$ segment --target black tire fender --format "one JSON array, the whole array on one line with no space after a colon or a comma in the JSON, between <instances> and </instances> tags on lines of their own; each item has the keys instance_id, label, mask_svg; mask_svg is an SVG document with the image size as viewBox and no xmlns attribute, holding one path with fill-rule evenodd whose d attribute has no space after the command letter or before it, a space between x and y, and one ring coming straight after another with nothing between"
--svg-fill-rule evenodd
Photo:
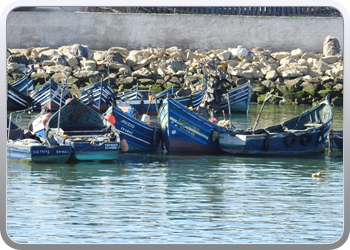
<instances>
[{"instance_id":1,"label":"black tire fender","mask_svg":"<svg viewBox=\"0 0 350 250\"><path fill-rule=\"evenodd\" d=\"M295 146L295 145L297 141L297 136L293 133L288 133L285 138L284 141L284 142L287 147L291 147Z\"/></svg>"},{"instance_id":2,"label":"black tire fender","mask_svg":"<svg viewBox=\"0 0 350 250\"><path fill-rule=\"evenodd\" d=\"M312 142L313 137L312 136L310 133L306 133L301 136L301 141L302 145L307 146L309 146Z\"/></svg>"}]
</instances>

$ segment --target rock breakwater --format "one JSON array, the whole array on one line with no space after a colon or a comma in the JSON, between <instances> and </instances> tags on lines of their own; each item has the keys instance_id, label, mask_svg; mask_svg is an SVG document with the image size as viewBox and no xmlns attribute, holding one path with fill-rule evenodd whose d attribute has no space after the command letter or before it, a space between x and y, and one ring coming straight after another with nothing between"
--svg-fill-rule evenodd
<instances>
[{"instance_id":1,"label":"rock breakwater","mask_svg":"<svg viewBox=\"0 0 350 250\"><path fill-rule=\"evenodd\" d=\"M7 60L7 76L8 82L13 82L22 77L27 67L33 64L35 72L31 76L35 81L36 88L51 78L59 83L64 79L80 88L101 80L106 80L117 93L137 85L144 89L152 88L156 93L173 85L177 88L190 87L202 79L203 73L210 74L215 74L219 71L224 72L229 83L225 88L233 88L241 85L250 80L254 90L251 102L262 102L268 92L285 97L288 104L312 104L319 101L330 92L332 99L332 104L336 106L343 106L343 58L340 51L327 45L328 37L323 45L323 54L305 52L298 48L292 51L272 52L267 49L259 48L248 50L241 46L234 48L210 50L210 51L183 49L178 47L162 48L150 48L130 51L121 47L113 47L105 51L92 50L88 46L79 44L64 46L54 49L47 47L20 49L9 49L10 53ZM271 99L270 102L278 103L280 99Z\"/></svg>"}]
</instances>

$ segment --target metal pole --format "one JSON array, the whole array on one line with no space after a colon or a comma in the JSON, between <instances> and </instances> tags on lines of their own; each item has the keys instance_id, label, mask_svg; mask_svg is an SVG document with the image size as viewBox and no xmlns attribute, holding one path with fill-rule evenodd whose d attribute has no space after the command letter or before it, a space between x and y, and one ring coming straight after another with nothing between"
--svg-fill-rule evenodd
<instances>
[{"instance_id":1,"label":"metal pole","mask_svg":"<svg viewBox=\"0 0 350 250\"><path fill-rule=\"evenodd\" d=\"M266 102L269 98L267 99L266 97L263 103L260 111L257 118L253 128L253 133L255 130L257 125L260 118L260 116L264 107Z\"/></svg>"},{"instance_id":2,"label":"metal pole","mask_svg":"<svg viewBox=\"0 0 350 250\"><path fill-rule=\"evenodd\" d=\"M285 102L285 98L283 97L278 96L270 94L270 92L268 92L266 96L260 111L256 120L255 124L253 128L253 132L254 132L258 123L260 116L265 105L267 100L268 100L272 97L276 97L282 99L282 102Z\"/></svg>"},{"instance_id":3,"label":"metal pole","mask_svg":"<svg viewBox=\"0 0 350 250\"><path fill-rule=\"evenodd\" d=\"M63 79L62 82L61 97L60 96L59 110L58 121L57 125L58 123L57 128L57 134L56 132L57 136L59 133L60 125L61 109L62 100L63 94L63 89L64 91L63 84L65 83L65 79Z\"/></svg>"},{"instance_id":4,"label":"metal pole","mask_svg":"<svg viewBox=\"0 0 350 250\"><path fill-rule=\"evenodd\" d=\"M229 93L227 93L228 108L229 114L230 126L230 130L231 130L233 126L232 127L231 113L230 102L229 97Z\"/></svg>"},{"instance_id":5,"label":"metal pole","mask_svg":"<svg viewBox=\"0 0 350 250\"><path fill-rule=\"evenodd\" d=\"M99 110L101 110L101 102L102 92L103 78L101 77L100 93L99 102Z\"/></svg>"}]
</instances>

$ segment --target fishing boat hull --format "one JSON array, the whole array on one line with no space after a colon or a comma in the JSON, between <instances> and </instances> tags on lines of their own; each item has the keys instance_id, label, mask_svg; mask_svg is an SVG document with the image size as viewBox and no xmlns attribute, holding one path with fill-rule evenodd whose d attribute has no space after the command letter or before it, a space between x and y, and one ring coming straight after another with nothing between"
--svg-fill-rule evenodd
<instances>
[{"instance_id":1,"label":"fishing boat hull","mask_svg":"<svg viewBox=\"0 0 350 250\"><path fill-rule=\"evenodd\" d=\"M70 158L71 152L71 147L63 145L49 146L41 145L33 146L23 145L13 142L9 142L7 146L7 159L30 161L36 163L65 163Z\"/></svg>"},{"instance_id":2,"label":"fishing boat hull","mask_svg":"<svg viewBox=\"0 0 350 250\"><path fill-rule=\"evenodd\" d=\"M158 118L161 125L163 140L165 147L169 153L192 154L217 154L222 152L219 145L218 138L219 132L225 132L227 130L214 124L193 112L173 99L171 98L166 100L160 110Z\"/></svg>"},{"instance_id":3,"label":"fishing boat hull","mask_svg":"<svg viewBox=\"0 0 350 250\"><path fill-rule=\"evenodd\" d=\"M191 107L194 109L195 109L200 105L205 94L205 89L201 89L203 90L196 91L192 94L189 96L183 96L173 98L177 101L177 102L186 107Z\"/></svg>"},{"instance_id":4,"label":"fishing boat hull","mask_svg":"<svg viewBox=\"0 0 350 250\"><path fill-rule=\"evenodd\" d=\"M156 94L157 98L152 101L150 101L146 92L141 92L141 90L136 89L135 92L128 92L123 95L119 94L117 97L118 99L116 103L118 107L119 105L127 100L130 106L134 107L139 114L158 115L158 111L160 107L163 103L163 101L168 94L172 93L176 89L170 89L164 92ZM195 110L201 103L202 99L205 94L205 89L203 89L186 96L175 96L174 98L181 104L187 107L193 107Z\"/></svg>"},{"instance_id":5,"label":"fishing boat hull","mask_svg":"<svg viewBox=\"0 0 350 250\"><path fill-rule=\"evenodd\" d=\"M38 135L45 139L46 135L45 134L45 126L42 121L42 115L40 112L36 117L32 119L29 123L28 129Z\"/></svg>"},{"instance_id":6,"label":"fishing boat hull","mask_svg":"<svg viewBox=\"0 0 350 250\"><path fill-rule=\"evenodd\" d=\"M219 138L221 150L232 154L253 155L307 155L324 153L325 147L324 148L325 133L328 132L326 127L324 132L321 132L321 128L317 129L312 129L300 132L296 132L274 133L262 135L245 135L237 134L239 135L231 134L220 134Z\"/></svg>"},{"instance_id":7,"label":"fishing boat hull","mask_svg":"<svg viewBox=\"0 0 350 250\"><path fill-rule=\"evenodd\" d=\"M84 88L80 89L81 96L79 99L86 105L100 113L104 112L111 106L115 103L115 93L113 89L105 82L96 82L95 84L88 86Z\"/></svg>"},{"instance_id":8,"label":"fishing boat hull","mask_svg":"<svg viewBox=\"0 0 350 250\"><path fill-rule=\"evenodd\" d=\"M32 104L35 106L35 110L41 110L41 106L46 108L46 110L57 111L60 107L64 105L68 99L72 97L69 91L63 88L63 87L51 79L43 85L38 88L34 90L30 93L30 96L33 100Z\"/></svg>"},{"instance_id":9,"label":"fishing boat hull","mask_svg":"<svg viewBox=\"0 0 350 250\"><path fill-rule=\"evenodd\" d=\"M277 125L253 131L248 130L244 131L237 131L229 133L220 133L219 138L220 146L223 151L233 154L246 155L309 155L321 153L324 153L326 140L330 129L333 117L333 112L328 98L318 105L287 121Z\"/></svg>"},{"instance_id":10,"label":"fishing boat hull","mask_svg":"<svg viewBox=\"0 0 350 250\"><path fill-rule=\"evenodd\" d=\"M28 96L30 92L34 89L34 80L30 78L30 75L34 72L34 68L33 66L25 73L27 74L17 81L13 83L11 83L9 84L20 92L27 96Z\"/></svg>"},{"instance_id":11,"label":"fishing boat hull","mask_svg":"<svg viewBox=\"0 0 350 250\"><path fill-rule=\"evenodd\" d=\"M22 93L13 87L9 84L8 84L7 103L7 110L18 110L25 109L32 106L32 98Z\"/></svg>"},{"instance_id":12,"label":"fishing boat hull","mask_svg":"<svg viewBox=\"0 0 350 250\"><path fill-rule=\"evenodd\" d=\"M158 150L162 135L160 127L151 124L149 125L135 118L118 107L112 105L107 111L104 115L112 115L115 119L114 125L121 134L121 139L125 139L127 141L129 148L127 152L129 153L144 152L150 152Z\"/></svg>"},{"instance_id":13,"label":"fishing boat hull","mask_svg":"<svg viewBox=\"0 0 350 250\"><path fill-rule=\"evenodd\" d=\"M223 110L228 111L229 109L229 105L230 103L230 111L233 112L248 112L253 89L250 83L240 86L228 91L229 101L229 102L225 98L220 104L220 109Z\"/></svg>"},{"instance_id":14,"label":"fishing boat hull","mask_svg":"<svg viewBox=\"0 0 350 250\"><path fill-rule=\"evenodd\" d=\"M76 142L67 140L66 144L70 145L72 149L72 153L70 158L71 160L82 161L109 161L117 159L119 154L120 144L119 142L110 142L98 143L92 146L90 142Z\"/></svg>"},{"instance_id":15,"label":"fishing boat hull","mask_svg":"<svg viewBox=\"0 0 350 250\"><path fill-rule=\"evenodd\" d=\"M100 114L86 105L79 99L74 98L66 104L50 118L45 126L45 132L48 138L53 138L60 144L69 145L72 149L70 160L87 161L95 161L114 160L118 158L120 145L120 138L119 133L112 123L111 123Z\"/></svg>"},{"instance_id":16,"label":"fishing boat hull","mask_svg":"<svg viewBox=\"0 0 350 250\"><path fill-rule=\"evenodd\" d=\"M133 99L127 101L130 106L131 106L140 114L157 115L158 113L159 108L162 103L162 100L153 100L151 103L148 99L142 100L137 99ZM117 106L118 106L122 104L122 101L118 101L116 102Z\"/></svg>"}]
</instances>

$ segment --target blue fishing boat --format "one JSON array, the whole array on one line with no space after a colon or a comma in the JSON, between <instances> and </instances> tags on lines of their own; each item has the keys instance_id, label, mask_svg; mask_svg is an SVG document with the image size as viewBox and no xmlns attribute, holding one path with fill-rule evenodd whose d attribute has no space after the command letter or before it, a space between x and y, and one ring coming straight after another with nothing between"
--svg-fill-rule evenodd
<instances>
[{"instance_id":1,"label":"blue fishing boat","mask_svg":"<svg viewBox=\"0 0 350 250\"><path fill-rule=\"evenodd\" d=\"M266 97L253 129L228 132L219 134L219 141L221 149L226 152L233 154L246 155L308 155L320 153L324 153L325 141L329 132L333 117L333 111L330 102L329 94L326 99L317 105L295 117L280 124L260 129L256 129L257 124L263 107L267 100L274 95L268 94Z\"/></svg>"},{"instance_id":2,"label":"blue fishing boat","mask_svg":"<svg viewBox=\"0 0 350 250\"><path fill-rule=\"evenodd\" d=\"M179 103L173 97L165 100L159 111L158 119L161 125L163 140L166 148L169 153L194 154L216 154L222 152L219 145L218 138L219 132L228 132L229 130L213 123Z\"/></svg>"},{"instance_id":3,"label":"blue fishing boat","mask_svg":"<svg viewBox=\"0 0 350 250\"><path fill-rule=\"evenodd\" d=\"M158 113L158 109L161 104L162 100L156 98L156 95L151 89L147 90L141 90L138 86L132 89L134 91L127 91L122 94L117 95L117 98L116 105L120 107L125 106L125 103L135 108L136 111L140 114L155 115Z\"/></svg>"},{"instance_id":4,"label":"blue fishing boat","mask_svg":"<svg viewBox=\"0 0 350 250\"><path fill-rule=\"evenodd\" d=\"M119 156L120 140L119 132L112 123L111 123L98 112L90 108L77 98L73 98L50 117L45 126L45 130L46 138L54 138L59 143L71 146L72 150L70 160L86 161L92 161L115 160Z\"/></svg>"},{"instance_id":5,"label":"blue fishing boat","mask_svg":"<svg viewBox=\"0 0 350 250\"><path fill-rule=\"evenodd\" d=\"M123 100L127 99L129 95L133 94L140 90L141 90L138 86L138 85L134 87L124 91L119 92L116 94L116 98L117 100L121 99Z\"/></svg>"},{"instance_id":6,"label":"blue fishing boat","mask_svg":"<svg viewBox=\"0 0 350 250\"><path fill-rule=\"evenodd\" d=\"M8 159L25 161L29 162L40 163L63 163L67 162L70 157L71 151L71 147L66 145L62 145L54 144L55 145L48 144L44 141L37 140L35 139L27 138L25 139L9 140L7 143L7 157Z\"/></svg>"},{"instance_id":7,"label":"blue fishing boat","mask_svg":"<svg viewBox=\"0 0 350 250\"><path fill-rule=\"evenodd\" d=\"M188 95L186 96L177 96L177 94L174 98L176 101L184 106L189 107L193 107L191 108L196 109L201 103L202 99L205 94L206 89L204 87L204 89L193 91Z\"/></svg>"},{"instance_id":8,"label":"blue fishing boat","mask_svg":"<svg viewBox=\"0 0 350 250\"><path fill-rule=\"evenodd\" d=\"M34 90L30 93L30 96L33 100L32 104L36 107L35 110L41 110L42 105L43 106L48 110L57 111L60 107L64 105L66 101L72 97L70 90L62 86L51 79L50 80L38 88Z\"/></svg>"},{"instance_id":9,"label":"blue fishing boat","mask_svg":"<svg viewBox=\"0 0 350 250\"><path fill-rule=\"evenodd\" d=\"M158 149L161 139L161 132L160 125L156 122L150 121L148 116L144 115L143 114L143 118L147 117L148 119L139 120L137 111L131 106L128 106L126 110L124 107L125 112L119 107L115 106L111 106L104 115L108 120L112 120L114 125L118 131L120 131L121 140L124 139L127 141L129 148L128 153L143 152L150 152L155 151Z\"/></svg>"},{"instance_id":10,"label":"blue fishing boat","mask_svg":"<svg viewBox=\"0 0 350 250\"><path fill-rule=\"evenodd\" d=\"M101 81L93 84L84 88L80 89L81 96L79 99L85 104L98 112L102 113L106 111L109 107L115 104L115 92L110 86L107 82Z\"/></svg>"},{"instance_id":11,"label":"blue fishing boat","mask_svg":"<svg viewBox=\"0 0 350 250\"><path fill-rule=\"evenodd\" d=\"M227 94L228 94L229 100L226 98L223 99L220 104L220 109L225 111L229 111L229 106L230 104L230 111L235 112L248 112L253 89L249 81L248 83L238 87L229 90Z\"/></svg>"},{"instance_id":12,"label":"blue fishing boat","mask_svg":"<svg viewBox=\"0 0 350 250\"><path fill-rule=\"evenodd\" d=\"M111 106L104 115L106 117L110 120L110 116L112 115L114 125L119 132L120 130L120 138L126 140L128 144L129 148L128 153L143 152L150 152L155 151L158 149L162 134L159 123L153 122L150 121L148 115L143 115L143 118L147 117L148 119L139 120L137 117L138 115L136 110L130 105L125 112L121 108L116 106Z\"/></svg>"},{"instance_id":13,"label":"blue fishing boat","mask_svg":"<svg viewBox=\"0 0 350 250\"><path fill-rule=\"evenodd\" d=\"M33 101L31 97L26 95L22 93L18 90L13 87L9 84L8 83L7 96L7 110L22 110L32 106L33 105L32 102Z\"/></svg>"},{"instance_id":14,"label":"blue fishing boat","mask_svg":"<svg viewBox=\"0 0 350 250\"><path fill-rule=\"evenodd\" d=\"M140 90L137 86L131 91L126 91L122 94L118 94L116 103L118 107L119 106L123 105L123 102L127 101L129 105L133 107L141 114L158 115L158 111L164 100L168 94L173 94L175 99L184 106L196 108L198 107L205 93L205 88L198 90L194 91L188 88L186 92L183 88L176 92L173 92L177 88L171 87L157 94L152 92L151 90Z\"/></svg>"},{"instance_id":15,"label":"blue fishing boat","mask_svg":"<svg viewBox=\"0 0 350 250\"><path fill-rule=\"evenodd\" d=\"M173 85L172 86L156 94L157 99L162 99L166 98L168 94L173 95L178 91Z\"/></svg>"},{"instance_id":16,"label":"blue fishing boat","mask_svg":"<svg viewBox=\"0 0 350 250\"><path fill-rule=\"evenodd\" d=\"M20 79L17 81L13 83L10 83L11 86L23 94L27 96L31 93L30 92L34 89L34 80L30 77L31 75L34 71L34 67L32 66L26 73L25 71L25 76L24 76Z\"/></svg>"},{"instance_id":17,"label":"blue fishing boat","mask_svg":"<svg viewBox=\"0 0 350 250\"><path fill-rule=\"evenodd\" d=\"M28 130L24 129L20 127L16 124L11 121L11 115L14 113L11 113L8 119L7 157L8 159L25 161L29 162L40 163L62 163L66 162L69 158L71 153L71 147L66 145L59 145L55 140L49 139L44 139L32 132Z\"/></svg>"}]
</instances>

